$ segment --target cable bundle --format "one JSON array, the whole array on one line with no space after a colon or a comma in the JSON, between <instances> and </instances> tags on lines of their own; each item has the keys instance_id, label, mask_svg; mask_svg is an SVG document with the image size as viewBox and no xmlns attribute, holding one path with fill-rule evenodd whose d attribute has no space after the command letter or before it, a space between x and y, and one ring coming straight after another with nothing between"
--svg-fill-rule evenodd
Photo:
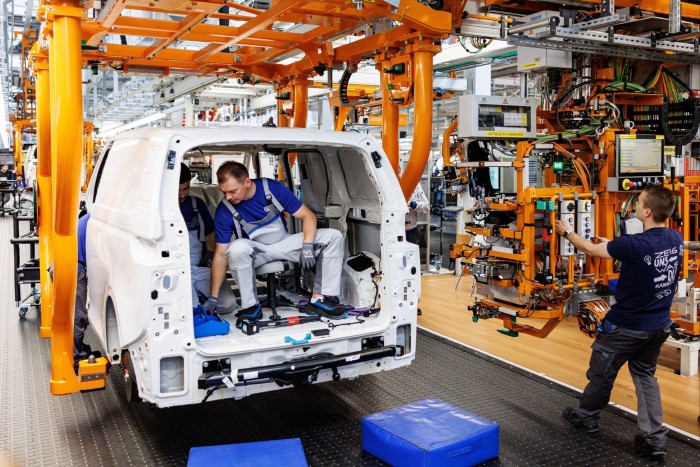
<instances>
[{"instance_id":1,"label":"cable bundle","mask_svg":"<svg viewBox=\"0 0 700 467\"><path fill-rule=\"evenodd\" d=\"M592 338L595 336L598 327L609 310L609 304L603 300L591 300L579 304L578 321L580 331Z\"/></svg>"}]
</instances>

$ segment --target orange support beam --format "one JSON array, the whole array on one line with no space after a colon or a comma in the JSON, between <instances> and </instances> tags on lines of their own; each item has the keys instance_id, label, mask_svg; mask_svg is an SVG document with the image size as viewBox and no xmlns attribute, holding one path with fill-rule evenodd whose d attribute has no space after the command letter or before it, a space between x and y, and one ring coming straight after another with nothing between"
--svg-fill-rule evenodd
<instances>
[{"instance_id":1,"label":"orange support beam","mask_svg":"<svg viewBox=\"0 0 700 467\"><path fill-rule=\"evenodd\" d=\"M410 198L424 171L429 157L432 140L432 101L433 93L432 88L433 56L436 49L429 40L418 41L412 46L414 69L414 128L413 147L406 167L400 179L400 184L406 201Z\"/></svg>"},{"instance_id":2,"label":"orange support beam","mask_svg":"<svg viewBox=\"0 0 700 467\"><path fill-rule=\"evenodd\" d=\"M381 78L382 96L382 145L396 175L399 176L399 110L397 105L392 99L392 94L390 81L391 75L383 71L391 66L389 61L383 61L378 64Z\"/></svg>"},{"instance_id":3,"label":"orange support beam","mask_svg":"<svg viewBox=\"0 0 700 467\"><path fill-rule=\"evenodd\" d=\"M38 247L40 259L41 309L41 318L40 335L45 338L51 337L51 322L53 315L53 306L54 284L48 273L48 268L53 262L53 202L51 144L51 98L48 59L37 52L38 41L33 49L34 61L33 67L36 75L37 105L37 118L36 122L37 140L37 166L36 170L37 208L38 215L37 226L39 241Z\"/></svg>"},{"instance_id":4,"label":"orange support beam","mask_svg":"<svg viewBox=\"0 0 700 467\"><path fill-rule=\"evenodd\" d=\"M450 124L446 129L443 134L442 148L443 162L443 167L448 167L453 165L450 160L451 156L450 139L452 134L456 130L458 123L457 117L455 117Z\"/></svg>"},{"instance_id":5,"label":"orange support beam","mask_svg":"<svg viewBox=\"0 0 700 467\"><path fill-rule=\"evenodd\" d=\"M52 394L57 395L73 393L81 389L73 368L73 348L74 312L77 275L77 221L82 160L83 125L82 93L81 22L84 10L79 6L64 5L54 9L53 39L49 53L52 86L51 135L61 135L60 145L57 137L51 139L53 181L55 186L54 207L54 308L52 324L52 373L50 388Z\"/></svg>"}]
</instances>

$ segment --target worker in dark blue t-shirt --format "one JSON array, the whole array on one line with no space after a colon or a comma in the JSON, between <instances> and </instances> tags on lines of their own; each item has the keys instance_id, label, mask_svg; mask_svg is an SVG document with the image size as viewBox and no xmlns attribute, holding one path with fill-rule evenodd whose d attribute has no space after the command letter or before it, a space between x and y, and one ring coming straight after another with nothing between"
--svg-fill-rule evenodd
<instances>
[{"instance_id":1,"label":"worker in dark blue t-shirt","mask_svg":"<svg viewBox=\"0 0 700 467\"><path fill-rule=\"evenodd\" d=\"M642 222L644 231L638 234L622 236L611 241L599 237L600 243L594 244L575 233L568 221L556 220L556 232L565 237L579 250L589 256L621 260L622 266L615 296L616 300L599 328L595 341L587 375L589 383L584 390L578 408L565 408L563 416L568 422L589 432L597 432L601 412L608 403L615 379L621 366L627 362L638 396L638 427L640 432L635 439L635 447L644 453L654 456L664 456L668 429L664 426L659 386L654 376L661 346L671 333L670 307L675 293L683 256L683 240L680 233L665 227L665 222L674 213L676 198L672 191L659 185L651 185L644 189L639 196L635 215Z\"/></svg>"},{"instance_id":2,"label":"worker in dark blue t-shirt","mask_svg":"<svg viewBox=\"0 0 700 467\"><path fill-rule=\"evenodd\" d=\"M199 296L207 297L210 291L211 268L211 261L215 247L214 228L214 223L206 205L203 200L189 195L190 189L191 171L187 165L181 163L180 181L178 195L178 200L181 213L187 226L189 239L192 289L192 302L194 307L200 303ZM220 298L216 307L216 312L220 314L232 313L236 306L235 297L230 287L220 287Z\"/></svg>"},{"instance_id":3,"label":"worker in dark blue t-shirt","mask_svg":"<svg viewBox=\"0 0 700 467\"><path fill-rule=\"evenodd\" d=\"M340 304L339 299L344 253L344 240L340 231L333 229L317 229L316 217L288 188L273 180L264 178L251 180L247 169L243 164L227 160L217 171L218 184L225 197L218 206L215 215L216 243L215 257L212 263L212 285L208 309L217 302L219 291L215 286L225 276L227 263L240 291L242 309L238 317L257 320L262 318L261 306L257 298L254 269L261 265L278 260L297 261L303 270L309 272L315 268L315 278L313 292L306 309L307 313L320 314L330 319L343 319L352 307ZM289 235L282 215L283 211L302 221L302 232Z\"/></svg>"}]
</instances>

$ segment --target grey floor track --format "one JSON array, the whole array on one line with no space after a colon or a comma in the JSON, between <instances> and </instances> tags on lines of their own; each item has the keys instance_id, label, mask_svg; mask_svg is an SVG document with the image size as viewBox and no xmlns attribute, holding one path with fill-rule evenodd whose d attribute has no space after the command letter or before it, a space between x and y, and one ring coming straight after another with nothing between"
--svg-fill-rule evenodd
<instances>
[{"instance_id":1,"label":"grey floor track","mask_svg":"<svg viewBox=\"0 0 700 467\"><path fill-rule=\"evenodd\" d=\"M300 437L310 465L383 465L379 460L361 451L361 417L432 396L500 423L500 458L485 465L599 465L630 466L654 464L633 453L632 444L636 426L631 417L612 410L605 413L601 433L593 436L578 432L561 420L562 407L576 404L576 394L424 332L419 332L416 361L407 368L355 380L278 391L238 401L226 400L173 409L153 409L144 404L127 404L119 367L112 368L106 391L57 397L49 394L50 362L50 341L39 337L39 311L31 309L24 320L18 317L12 286L11 218L0 218L0 409L0 465L33 466L71 466L186 465L190 447ZM685 441L671 439L666 465L700 466L700 450Z\"/></svg>"}]
</instances>

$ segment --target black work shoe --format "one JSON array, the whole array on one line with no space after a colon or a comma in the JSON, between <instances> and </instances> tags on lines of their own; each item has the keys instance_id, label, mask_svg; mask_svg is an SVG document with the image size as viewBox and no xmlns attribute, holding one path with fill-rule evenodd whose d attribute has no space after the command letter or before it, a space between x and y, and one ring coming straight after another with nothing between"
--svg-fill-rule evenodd
<instances>
[{"instance_id":1,"label":"black work shoe","mask_svg":"<svg viewBox=\"0 0 700 467\"><path fill-rule=\"evenodd\" d=\"M576 409L570 407L564 408L563 415L565 421L578 428L588 433L596 433L600 430L598 425L584 420L577 414Z\"/></svg>"},{"instance_id":2,"label":"black work shoe","mask_svg":"<svg viewBox=\"0 0 700 467\"><path fill-rule=\"evenodd\" d=\"M261 305L258 303L252 306L241 310L234 315L238 318L236 322L236 327L240 329L242 328L242 320L245 319L254 320L258 320L262 319L263 315L262 309Z\"/></svg>"},{"instance_id":3,"label":"black work shoe","mask_svg":"<svg viewBox=\"0 0 700 467\"><path fill-rule=\"evenodd\" d=\"M634 444L635 450L639 453L644 456L655 458L660 458L666 455L667 451L665 447L656 447L652 445L648 442L643 434L639 433L635 435Z\"/></svg>"},{"instance_id":4,"label":"black work shoe","mask_svg":"<svg viewBox=\"0 0 700 467\"><path fill-rule=\"evenodd\" d=\"M343 319L347 317L348 313L353 307L348 305L342 305L337 297L323 296L325 297L314 302L310 302L307 308L307 313L311 314L320 312L321 315L329 319Z\"/></svg>"}]
</instances>

